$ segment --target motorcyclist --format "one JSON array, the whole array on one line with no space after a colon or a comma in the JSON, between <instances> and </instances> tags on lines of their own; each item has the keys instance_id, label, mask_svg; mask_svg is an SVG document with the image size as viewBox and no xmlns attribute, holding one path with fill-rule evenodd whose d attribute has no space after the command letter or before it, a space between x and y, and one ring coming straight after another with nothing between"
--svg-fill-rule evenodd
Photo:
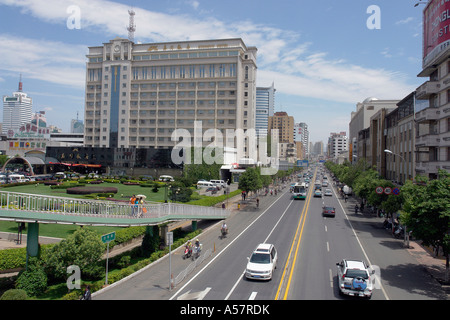
<instances>
[{"instance_id":1,"label":"motorcyclist","mask_svg":"<svg viewBox=\"0 0 450 320\"><path fill-rule=\"evenodd\" d=\"M228 229L226 224L224 220L221 227L221 232L222 234L227 233L228 233Z\"/></svg>"}]
</instances>

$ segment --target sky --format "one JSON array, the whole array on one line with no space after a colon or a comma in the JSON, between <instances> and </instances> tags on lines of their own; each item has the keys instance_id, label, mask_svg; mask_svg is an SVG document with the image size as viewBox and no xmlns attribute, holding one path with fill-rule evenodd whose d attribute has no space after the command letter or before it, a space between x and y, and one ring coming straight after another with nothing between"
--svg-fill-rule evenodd
<instances>
[{"instance_id":1,"label":"sky","mask_svg":"<svg viewBox=\"0 0 450 320\"><path fill-rule=\"evenodd\" d=\"M18 90L19 79L22 74L23 91L33 98L33 112L46 111L47 122L69 132L71 119L84 119L84 102L87 53L89 46L99 46L118 36L128 38L128 9L135 10L135 42L147 43L173 41L242 38L246 46L257 46L257 86L276 86L275 111L285 111L298 122L307 122L312 142L323 141L325 145L331 132L348 132L351 112L356 110L356 104L370 97L401 100L427 80L417 77L422 67L422 12L426 5L413 6L420 0L248 0L244 1L190 0L0 0L0 96L9 95Z\"/></svg>"}]
</instances>

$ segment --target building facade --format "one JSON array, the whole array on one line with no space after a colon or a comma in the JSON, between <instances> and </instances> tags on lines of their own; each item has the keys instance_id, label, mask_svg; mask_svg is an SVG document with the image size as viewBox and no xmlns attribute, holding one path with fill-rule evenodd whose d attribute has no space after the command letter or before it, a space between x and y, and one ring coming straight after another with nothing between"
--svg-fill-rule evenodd
<instances>
[{"instance_id":1,"label":"building facade","mask_svg":"<svg viewBox=\"0 0 450 320\"><path fill-rule=\"evenodd\" d=\"M370 127L370 119L375 113L384 108L390 109L394 109L399 100L380 100L374 97L370 97L361 102L356 103L356 111L351 113L351 118L349 126L349 161L356 161L360 158L363 157L363 153L367 153L366 151L362 152L358 147L360 144L358 140L360 130L366 129Z\"/></svg>"},{"instance_id":2,"label":"building facade","mask_svg":"<svg viewBox=\"0 0 450 320\"><path fill-rule=\"evenodd\" d=\"M264 136L268 134L268 120L270 116L273 116L274 112L275 98L275 94L276 90L273 83L270 87L256 87L256 104L255 127L257 136Z\"/></svg>"},{"instance_id":3,"label":"building facade","mask_svg":"<svg viewBox=\"0 0 450 320\"><path fill-rule=\"evenodd\" d=\"M212 143L197 136L194 142L196 124L201 124L202 134L209 129L217 129L221 135L214 137L215 143L236 147L236 137L226 138L226 129L255 129L256 87L256 47L246 47L242 39L234 39L136 44L126 39L117 38L97 47L90 47L86 68L85 147L128 148L173 148L182 139L190 139L193 146L200 138L200 145L208 145ZM172 135L176 129L185 129L190 137L178 137L173 140Z\"/></svg>"},{"instance_id":4,"label":"building facade","mask_svg":"<svg viewBox=\"0 0 450 320\"><path fill-rule=\"evenodd\" d=\"M385 172L384 177L397 183L404 184L406 180L410 180L415 178L415 123L414 119L415 105L415 91L407 96L398 103L398 107L386 115L384 136L385 144L384 149L392 152L385 152Z\"/></svg>"},{"instance_id":5,"label":"building facade","mask_svg":"<svg viewBox=\"0 0 450 320\"><path fill-rule=\"evenodd\" d=\"M429 78L416 91L417 106L415 117L416 124L415 131L416 173L432 179L437 179L439 168L450 172L450 45L450 40L447 32L441 32L448 29L448 20L440 18L446 16L450 9L450 2L443 2L436 0L430 0L424 8L423 33L423 55L422 70L418 76ZM425 102L423 105L418 102Z\"/></svg>"},{"instance_id":6,"label":"building facade","mask_svg":"<svg viewBox=\"0 0 450 320\"><path fill-rule=\"evenodd\" d=\"M337 159L340 153L345 152L343 151L348 151L348 137L346 136L346 132L342 132L338 133L331 133L329 138L328 141L328 148L327 146L328 157L332 159Z\"/></svg>"},{"instance_id":7,"label":"building facade","mask_svg":"<svg viewBox=\"0 0 450 320\"><path fill-rule=\"evenodd\" d=\"M9 130L17 131L24 124L29 123L32 119L32 98L22 91L22 83L20 80L18 91L13 93L12 96L3 96L3 116L2 133L7 134Z\"/></svg>"},{"instance_id":8,"label":"building facade","mask_svg":"<svg viewBox=\"0 0 450 320\"><path fill-rule=\"evenodd\" d=\"M297 142L301 142L303 146L302 151L302 159L308 159L310 152L309 133L307 124L303 122L299 123L295 123L294 126L294 141Z\"/></svg>"}]
</instances>

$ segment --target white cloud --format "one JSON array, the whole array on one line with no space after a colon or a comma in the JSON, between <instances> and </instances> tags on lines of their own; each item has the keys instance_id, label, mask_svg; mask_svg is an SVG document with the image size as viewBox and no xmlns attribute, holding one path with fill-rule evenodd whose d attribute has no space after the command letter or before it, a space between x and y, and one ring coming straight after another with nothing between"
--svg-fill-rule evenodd
<instances>
[{"instance_id":1,"label":"white cloud","mask_svg":"<svg viewBox=\"0 0 450 320\"><path fill-rule=\"evenodd\" d=\"M198 19L184 14L168 14L155 12L139 8L133 8L136 12L135 20L137 27L135 37L136 41L149 42L227 38L241 37L247 45L258 47L258 85L270 85L274 80L277 91L298 96L352 103L362 100L369 96L376 96L382 98L401 98L411 91L402 75L388 70L358 66L343 60L330 59L326 52L312 52L312 43L299 43L301 34L247 21L231 24L211 17ZM17 39L7 35L0 35L0 41L5 44L0 49L0 69L28 73L28 76L51 82L68 84L83 87L85 78L85 57L87 46L77 46L43 40ZM127 36L126 25L128 24L127 5L104 0L72 0L68 1L56 0L0 0L0 4L19 7L25 12L50 23L65 24L69 15L66 10L71 5L79 5L81 16L81 28L93 32L101 29L106 37ZM199 1L190 1L191 5L198 9ZM397 24L411 22L409 18L398 22ZM389 53L388 48L383 51L385 55Z\"/></svg>"},{"instance_id":2,"label":"white cloud","mask_svg":"<svg viewBox=\"0 0 450 320\"><path fill-rule=\"evenodd\" d=\"M30 78L42 80L48 82L83 88L85 79L85 57L88 49L84 46L76 46L59 42L39 40L18 37L5 34L0 34L0 42L3 44L0 47L0 70L17 74L22 73L25 78Z\"/></svg>"}]
</instances>

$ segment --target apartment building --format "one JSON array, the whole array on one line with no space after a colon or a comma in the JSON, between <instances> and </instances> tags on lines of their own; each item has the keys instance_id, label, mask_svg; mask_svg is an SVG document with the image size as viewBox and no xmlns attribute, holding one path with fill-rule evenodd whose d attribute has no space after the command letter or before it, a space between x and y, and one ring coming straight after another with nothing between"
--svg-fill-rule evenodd
<instances>
[{"instance_id":1,"label":"apartment building","mask_svg":"<svg viewBox=\"0 0 450 320\"><path fill-rule=\"evenodd\" d=\"M85 136L84 141L86 147L120 148L173 148L182 139L191 139L192 145L210 145L211 141L198 137L196 129L201 125L201 134L210 129L218 129L220 135L212 137L215 143L236 146L236 137L226 137L226 129L241 130L255 129L256 82L256 48L246 46L242 39L230 39L137 44L122 38L116 38L100 46L89 47L88 60L86 68ZM186 135L173 140L172 135L176 129L185 129Z\"/></svg>"}]
</instances>

